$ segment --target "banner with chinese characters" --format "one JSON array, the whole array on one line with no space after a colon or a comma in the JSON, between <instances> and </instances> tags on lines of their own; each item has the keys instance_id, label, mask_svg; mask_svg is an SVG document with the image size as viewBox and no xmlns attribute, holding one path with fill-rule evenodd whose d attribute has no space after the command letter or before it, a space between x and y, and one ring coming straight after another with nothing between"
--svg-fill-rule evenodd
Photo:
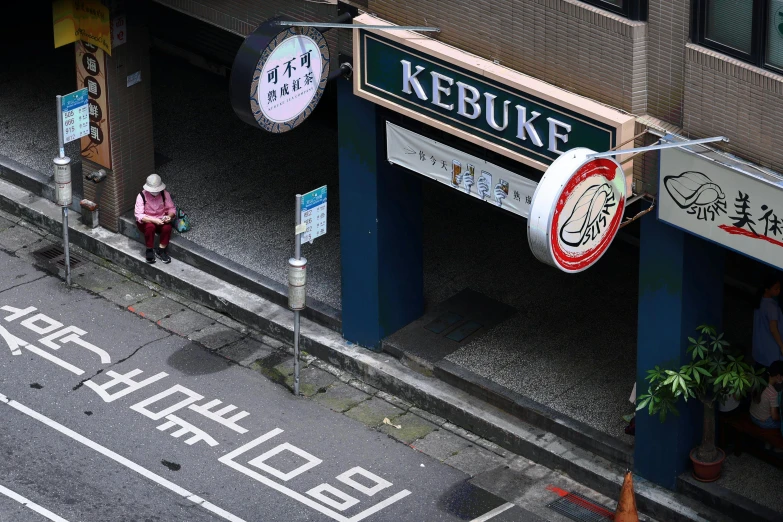
<instances>
[{"instance_id":1,"label":"banner with chinese characters","mask_svg":"<svg viewBox=\"0 0 783 522\"><path fill-rule=\"evenodd\" d=\"M95 45L111 55L112 45L112 30L109 9L99 0L53 0L54 47L56 48L80 40Z\"/></svg>"},{"instance_id":2,"label":"banner with chinese characters","mask_svg":"<svg viewBox=\"0 0 783 522\"><path fill-rule=\"evenodd\" d=\"M105 55L103 50L93 45L82 42L76 42L77 88L86 88L88 93L89 128L89 134L81 138L81 156L107 169L112 169L108 112L108 106L106 82Z\"/></svg>"},{"instance_id":3,"label":"banner with chinese characters","mask_svg":"<svg viewBox=\"0 0 783 522\"><path fill-rule=\"evenodd\" d=\"M526 218L530 215L530 207L537 184L533 181L481 159L387 122L386 124L388 161L428 177L469 195Z\"/></svg>"},{"instance_id":4,"label":"banner with chinese characters","mask_svg":"<svg viewBox=\"0 0 783 522\"><path fill-rule=\"evenodd\" d=\"M760 173L756 176L726 167L708 158L686 150L668 149L661 151L658 203L658 218L663 221L709 240L720 244L767 264L783 269L783 179Z\"/></svg>"}]
</instances>

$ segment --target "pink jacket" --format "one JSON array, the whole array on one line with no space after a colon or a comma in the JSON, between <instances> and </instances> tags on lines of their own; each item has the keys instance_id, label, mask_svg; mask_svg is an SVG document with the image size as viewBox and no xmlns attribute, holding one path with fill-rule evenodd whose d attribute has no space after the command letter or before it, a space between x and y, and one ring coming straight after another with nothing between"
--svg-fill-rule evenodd
<instances>
[{"instance_id":1,"label":"pink jacket","mask_svg":"<svg viewBox=\"0 0 783 522\"><path fill-rule=\"evenodd\" d=\"M167 215L174 215L176 211L171 195L166 191L164 191L165 197L165 205L162 193L155 197L145 190L143 190L144 196L146 200L146 205L140 193L137 197L135 205L135 220L140 223L145 216L160 219Z\"/></svg>"}]
</instances>

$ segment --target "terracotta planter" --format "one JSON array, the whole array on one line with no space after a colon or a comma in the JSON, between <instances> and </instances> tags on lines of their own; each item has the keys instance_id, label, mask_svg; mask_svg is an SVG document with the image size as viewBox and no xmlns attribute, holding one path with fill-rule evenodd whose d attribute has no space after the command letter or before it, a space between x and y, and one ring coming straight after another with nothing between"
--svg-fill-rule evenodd
<instances>
[{"instance_id":1,"label":"terracotta planter","mask_svg":"<svg viewBox=\"0 0 783 522\"><path fill-rule=\"evenodd\" d=\"M718 480L720 478L723 462L725 459L725 452L719 448L716 448L719 454L719 458L714 462L708 463L700 462L695 456L698 448L694 448L690 453L690 458L693 464L693 477L698 480L704 482L710 482Z\"/></svg>"}]
</instances>

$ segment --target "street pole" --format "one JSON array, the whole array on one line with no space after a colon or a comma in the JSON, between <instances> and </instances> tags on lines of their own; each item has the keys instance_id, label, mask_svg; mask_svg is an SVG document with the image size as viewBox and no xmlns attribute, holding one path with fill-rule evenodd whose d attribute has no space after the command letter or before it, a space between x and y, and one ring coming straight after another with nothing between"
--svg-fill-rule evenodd
<instances>
[{"instance_id":1,"label":"street pole","mask_svg":"<svg viewBox=\"0 0 783 522\"><path fill-rule=\"evenodd\" d=\"M304 228L301 224L301 208L302 196L297 193L295 209L295 245L293 257L289 259L288 276L288 293L289 307L294 313L294 395L299 396L300 374L300 311L305 308L306 300L306 268L307 260L301 257L301 234Z\"/></svg>"},{"instance_id":2,"label":"street pole","mask_svg":"<svg viewBox=\"0 0 783 522\"><path fill-rule=\"evenodd\" d=\"M294 392L295 396L299 397L300 373L300 348L299 344L300 338L300 310L294 310L294 354L295 358L294 387ZM295 206L295 226L301 225L301 194L297 194ZM301 234L295 234L295 246L294 257L296 261L300 261L301 255Z\"/></svg>"},{"instance_id":3,"label":"street pole","mask_svg":"<svg viewBox=\"0 0 783 522\"><path fill-rule=\"evenodd\" d=\"M70 286L71 281L69 247L68 228L68 209L71 204L72 194L70 164L70 158L65 157L64 144L62 102L62 96L57 95L56 100L58 131L58 138L59 156L54 160L55 168L55 182L57 203L62 206L62 219L65 269L66 281L67 286Z\"/></svg>"}]
</instances>

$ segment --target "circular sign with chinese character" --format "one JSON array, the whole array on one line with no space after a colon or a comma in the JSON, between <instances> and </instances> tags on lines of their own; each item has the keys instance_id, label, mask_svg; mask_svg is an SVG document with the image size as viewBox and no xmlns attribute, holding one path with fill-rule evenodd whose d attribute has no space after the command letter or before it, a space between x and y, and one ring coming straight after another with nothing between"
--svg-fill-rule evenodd
<instances>
[{"instance_id":1,"label":"circular sign with chinese character","mask_svg":"<svg viewBox=\"0 0 783 522\"><path fill-rule=\"evenodd\" d=\"M280 31L280 27L270 22L266 22L247 38L236 57L231 75L231 103L237 115L246 122L273 133L287 132L304 122L319 102L325 88L329 72L329 50L324 36L314 28L296 27Z\"/></svg>"},{"instance_id":2,"label":"circular sign with chinese character","mask_svg":"<svg viewBox=\"0 0 783 522\"><path fill-rule=\"evenodd\" d=\"M536 258L563 271L573 273L583 271L597 262L610 246L619 229L624 213L626 189L625 175L619 163L610 158L588 159L588 155L596 152L585 148L576 148L566 152L550 165L534 193L528 225L528 238L531 249Z\"/></svg>"}]
</instances>

